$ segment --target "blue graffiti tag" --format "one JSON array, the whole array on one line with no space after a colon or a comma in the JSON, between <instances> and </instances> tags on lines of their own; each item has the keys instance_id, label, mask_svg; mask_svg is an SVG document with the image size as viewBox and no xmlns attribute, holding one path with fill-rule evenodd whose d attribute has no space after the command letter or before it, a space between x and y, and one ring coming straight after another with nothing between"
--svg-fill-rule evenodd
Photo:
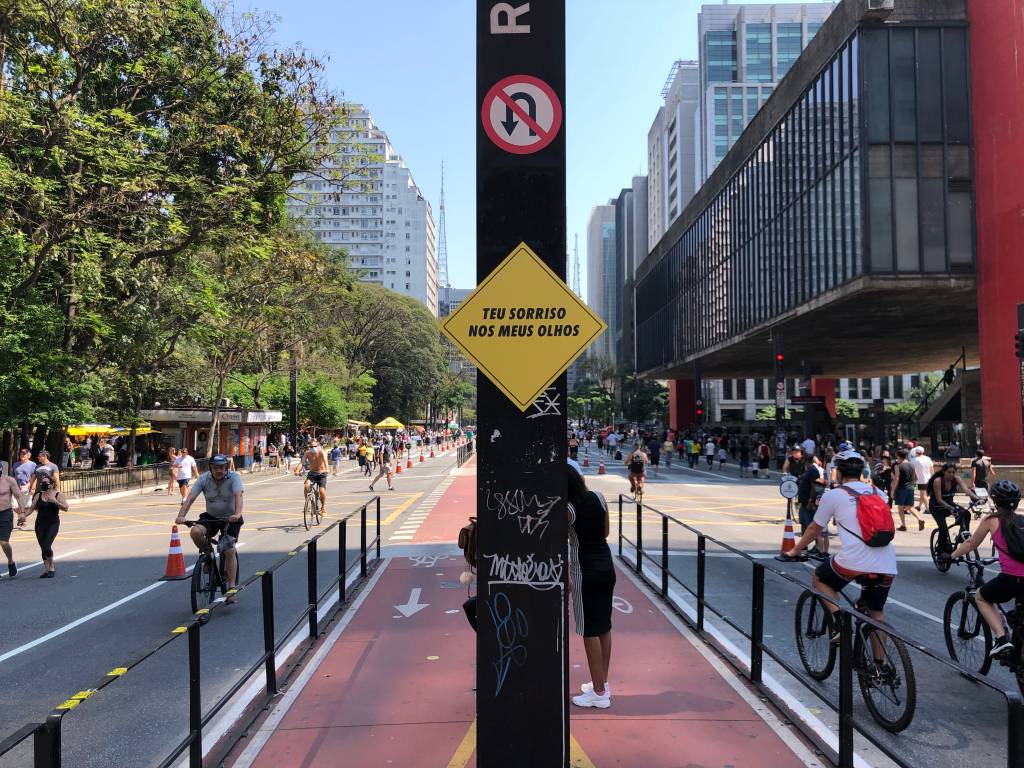
<instances>
[{"instance_id":1,"label":"blue graffiti tag","mask_svg":"<svg viewBox=\"0 0 1024 768\"><path fill-rule=\"evenodd\" d=\"M494 665L497 677L495 695L499 696L513 662L518 666L523 666L527 659L527 648L519 640L528 636L528 625L525 615L521 609L513 609L508 595L503 592L493 593L488 607L495 630L499 653Z\"/></svg>"}]
</instances>

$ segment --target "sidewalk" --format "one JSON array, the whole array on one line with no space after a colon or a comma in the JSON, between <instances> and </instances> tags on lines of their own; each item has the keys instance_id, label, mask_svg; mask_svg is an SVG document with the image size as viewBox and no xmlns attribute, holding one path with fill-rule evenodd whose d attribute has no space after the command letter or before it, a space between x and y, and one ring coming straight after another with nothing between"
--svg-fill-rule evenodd
<instances>
[{"instance_id":1,"label":"sidewalk","mask_svg":"<svg viewBox=\"0 0 1024 768\"><path fill-rule=\"evenodd\" d=\"M403 766L449 768L475 766L474 636L460 608L467 592L457 579L466 566L461 557L388 559L319 652L250 738L240 743L225 764L245 767L358 765L362 768ZM641 591L628 573L620 568L618 579L611 678L615 694L610 710L572 710L572 764L581 768L702 765L768 768L820 765L798 739L740 680L670 614ZM476 493L472 474L459 475L438 504L437 525L446 531L467 513L467 492ZM570 637L572 689L588 678L581 640ZM423 539L431 541L431 529L424 526Z\"/></svg>"}]
</instances>

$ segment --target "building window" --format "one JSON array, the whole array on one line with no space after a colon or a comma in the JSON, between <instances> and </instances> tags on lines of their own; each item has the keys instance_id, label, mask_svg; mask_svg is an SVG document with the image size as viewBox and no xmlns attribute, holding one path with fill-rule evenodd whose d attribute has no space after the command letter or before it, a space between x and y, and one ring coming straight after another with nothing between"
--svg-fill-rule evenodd
<instances>
[{"instance_id":1,"label":"building window","mask_svg":"<svg viewBox=\"0 0 1024 768\"><path fill-rule=\"evenodd\" d=\"M904 396L904 391L903 376L901 375L893 377L893 395L894 399L901 400Z\"/></svg>"},{"instance_id":2,"label":"building window","mask_svg":"<svg viewBox=\"0 0 1024 768\"><path fill-rule=\"evenodd\" d=\"M777 55L777 71L776 80L781 80L786 74L799 56L803 48L802 27L800 23L779 23L777 27L777 37L776 41Z\"/></svg>"},{"instance_id":3,"label":"building window","mask_svg":"<svg viewBox=\"0 0 1024 768\"><path fill-rule=\"evenodd\" d=\"M890 390L890 377L882 377L880 380L880 397L883 399L890 399L891 395Z\"/></svg>"},{"instance_id":4,"label":"building window","mask_svg":"<svg viewBox=\"0 0 1024 768\"><path fill-rule=\"evenodd\" d=\"M771 37L771 24L745 24L745 34L746 40L745 51L746 75L745 80L752 82L769 82L773 80L772 74L771 57L772 42Z\"/></svg>"},{"instance_id":5,"label":"building window","mask_svg":"<svg viewBox=\"0 0 1024 768\"><path fill-rule=\"evenodd\" d=\"M872 392L871 379L865 378L860 379L860 399L872 399Z\"/></svg>"},{"instance_id":6,"label":"building window","mask_svg":"<svg viewBox=\"0 0 1024 768\"><path fill-rule=\"evenodd\" d=\"M754 381L754 400L763 400L767 399L766 394L766 380L762 378L756 378Z\"/></svg>"},{"instance_id":7,"label":"building window","mask_svg":"<svg viewBox=\"0 0 1024 768\"><path fill-rule=\"evenodd\" d=\"M735 400L736 398L734 392L734 383L732 379L725 379L723 382L723 400Z\"/></svg>"},{"instance_id":8,"label":"building window","mask_svg":"<svg viewBox=\"0 0 1024 768\"><path fill-rule=\"evenodd\" d=\"M720 31L718 32L708 32L705 36L706 69L705 76L707 83L726 82L737 82L737 48L735 31Z\"/></svg>"}]
</instances>

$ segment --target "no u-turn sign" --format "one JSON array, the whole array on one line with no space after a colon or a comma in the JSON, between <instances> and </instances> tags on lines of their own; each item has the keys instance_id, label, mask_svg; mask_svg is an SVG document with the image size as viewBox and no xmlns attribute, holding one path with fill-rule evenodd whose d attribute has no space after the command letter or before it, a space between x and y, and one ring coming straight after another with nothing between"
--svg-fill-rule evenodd
<instances>
[{"instance_id":1,"label":"no u-turn sign","mask_svg":"<svg viewBox=\"0 0 1024 768\"><path fill-rule=\"evenodd\" d=\"M562 123L562 107L554 90L546 83L538 78L528 75L514 75L502 79L489 90L483 101L481 118L485 132L496 145L505 151L516 154L530 154L545 148L557 135Z\"/></svg>"}]
</instances>

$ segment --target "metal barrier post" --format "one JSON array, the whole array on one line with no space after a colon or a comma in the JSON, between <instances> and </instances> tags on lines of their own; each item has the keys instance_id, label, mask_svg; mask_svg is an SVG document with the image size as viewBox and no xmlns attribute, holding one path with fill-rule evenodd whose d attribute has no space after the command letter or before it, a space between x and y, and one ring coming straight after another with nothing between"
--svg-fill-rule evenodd
<instances>
[{"instance_id":1,"label":"metal barrier post","mask_svg":"<svg viewBox=\"0 0 1024 768\"><path fill-rule=\"evenodd\" d=\"M309 637L315 640L318 636L318 610L317 587L317 538L310 540L307 546L307 597L309 616Z\"/></svg>"},{"instance_id":2,"label":"metal barrier post","mask_svg":"<svg viewBox=\"0 0 1024 768\"><path fill-rule=\"evenodd\" d=\"M706 558L706 538L704 534L699 534L698 539L697 564L697 630L703 632L704 628L705 596Z\"/></svg>"},{"instance_id":3,"label":"metal barrier post","mask_svg":"<svg viewBox=\"0 0 1024 768\"><path fill-rule=\"evenodd\" d=\"M662 562L661 585L661 594L662 598L667 598L668 592L669 571L668 568L668 543L669 539L668 532L668 517L662 516Z\"/></svg>"},{"instance_id":4,"label":"metal barrier post","mask_svg":"<svg viewBox=\"0 0 1024 768\"><path fill-rule=\"evenodd\" d=\"M380 539L381 517L381 500L379 495L376 500L376 559L379 560L381 556L381 543Z\"/></svg>"},{"instance_id":5,"label":"metal barrier post","mask_svg":"<svg viewBox=\"0 0 1024 768\"><path fill-rule=\"evenodd\" d=\"M1014 768L1024 764L1024 703L1022 703L1021 697L1014 692L1007 692L1008 708L1007 753L1007 762L1008 768Z\"/></svg>"},{"instance_id":6,"label":"metal barrier post","mask_svg":"<svg viewBox=\"0 0 1024 768\"><path fill-rule=\"evenodd\" d=\"M839 690L839 735L838 768L853 768L854 760L853 680L852 616L844 611L841 611Z\"/></svg>"},{"instance_id":7,"label":"metal barrier post","mask_svg":"<svg viewBox=\"0 0 1024 768\"><path fill-rule=\"evenodd\" d=\"M189 698L189 725L191 740L189 750L189 762L190 768L202 768L203 755L202 742L202 717L200 651L200 624L194 621L188 628Z\"/></svg>"},{"instance_id":8,"label":"metal barrier post","mask_svg":"<svg viewBox=\"0 0 1024 768\"><path fill-rule=\"evenodd\" d=\"M33 768L49 768L50 764L50 754L48 737L49 735L46 725L42 725L35 730L33 737Z\"/></svg>"},{"instance_id":9,"label":"metal barrier post","mask_svg":"<svg viewBox=\"0 0 1024 768\"><path fill-rule=\"evenodd\" d=\"M268 694L275 695L278 691L276 670L273 583L273 572L263 572L261 576L263 630L264 649L267 657L265 662L266 684Z\"/></svg>"},{"instance_id":10,"label":"metal barrier post","mask_svg":"<svg viewBox=\"0 0 1024 768\"><path fill-rule=\"evenodd\" d=\"M618 529L619 533L618 548L618 553L621 558L623 551L623 498L621 494L618 495Z\"/></svg>"},{"instance_id":11,"label":"metal barrier post","mask_svg":"<svg viewBox=\"0 0 1024 768\"><path fill-rule=\"evenodd\" d=\"M62 736L61 732L63 712L51 712L47 717L42 733L41 739L37 739L34 745L36 752L35 760L48 768L60 768L62 761Z\"/></svg>"},{"instance_id":12,"label":"metal barrier post","mask_svg":"<svg viewBox=\"0 0 1024 768\"><path fill-rule=\"evenodd\" d=\"M751 654L750 677L752 682L758 683L762 682L763 654L764 595L764 583L765 579L764 566L753 560L753 587L751 625Z\"/></svg>"},{"instance_id":13,"label":"metal barrier post","mask_svg":"<svg viewBox=\"0 0 1024 768\"><path fill-rule=\"evenodd\" d=\"M339 524L339 561L338 565L339 577L339 599L340 603L344 603L347 598L346 578L347 562L347 520L342 520Z\"/></svg>"},{"instance_id":14,"label":"metal barrier post","mask_svg":"<svg viewBox=\"0 0 1024 768\"><path fill-rule=\"evenodd\" d=\"M365 504L360 511L360 572L362 577L367 576L367 533L366 529L367 521L367 509Z\"/></svg>"},{"instance_id":15,"label":"metal barrier post","mask_svg":"<svg viewBox=\"0 0 1024 768\"><path fill-rule=\"evenodd\" d=\"M637 575L642 575L643 544L642 539L642 511L643 507L641 502L636 502L636 571Z\"/></svg>"}]
</instances>

